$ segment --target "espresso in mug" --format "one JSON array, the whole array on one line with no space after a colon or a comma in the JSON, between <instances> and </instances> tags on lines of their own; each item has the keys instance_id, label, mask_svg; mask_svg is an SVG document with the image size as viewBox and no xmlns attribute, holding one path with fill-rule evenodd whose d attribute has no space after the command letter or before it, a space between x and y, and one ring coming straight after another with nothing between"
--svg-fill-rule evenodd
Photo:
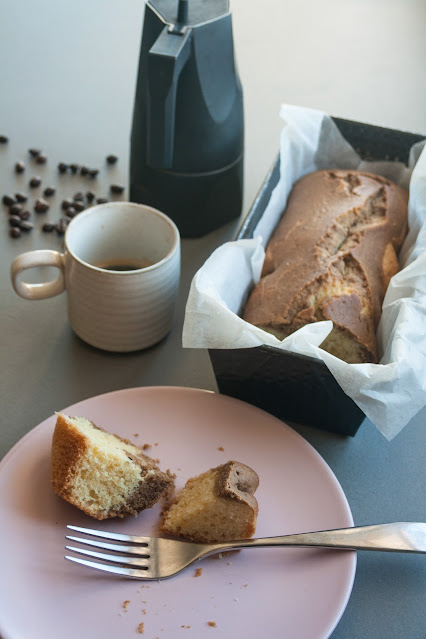
<instances>
[{"instance_id":1,"label":"espresso in mug","mask_svg":"<svg viewBox=\"0 0 426 639\"><path fill-rule=\"evenodd\" d=\"M155 263L151 260L145 259L134 260L128 259L119 259L115 260L106 260L96 263L95 266L102 269L112 271L132 271L142 269L150 266Z\"/></svg>"},{"instance_id":2,"label":"espresso in mug","mask_svg":"<svg viewBox=\"0 0 426 639\"><path fill-rule=\"evenodd\" d=\"M11 279L15 292L27 299L40 299L57 295L66 290L69 321L75 333L90 345L107 351L130 352L153 346L168 334L173 324L175 303L179 288L180 266L180 234L173 221L164 214L149 206L119 201L95 206L74 217L67 228L64 239L64 251L38 250L21 254L12 262ZM35 284L23 281L19 274L23 271L38 266L55 266L58 270L58 277L54 280Z\"/></svg>"}]
</instances>

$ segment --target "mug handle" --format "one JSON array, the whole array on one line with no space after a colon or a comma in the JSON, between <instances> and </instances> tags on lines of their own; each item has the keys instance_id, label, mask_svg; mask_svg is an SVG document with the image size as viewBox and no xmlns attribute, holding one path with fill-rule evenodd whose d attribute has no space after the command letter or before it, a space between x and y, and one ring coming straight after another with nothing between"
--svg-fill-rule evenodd
<instances>
[{"instance_id":1,"label":"mug handle","mask_svg":"<svg viewBox=\"0 0 426 639\"><path fill-rule=\"evenodd\" d=\"M17 294L26 299L32 300L43 299L55 296L59 294L65 290L64 265L65 267L64 255L56 251L50 250L37 250L23 253L14 259L11 266L11 279L13 287ZM52 266L58 268L60 272L57 278L52 281L33 284L18 281L18 276L22 271L38 266Z\"/></svg>"}]
</instances>

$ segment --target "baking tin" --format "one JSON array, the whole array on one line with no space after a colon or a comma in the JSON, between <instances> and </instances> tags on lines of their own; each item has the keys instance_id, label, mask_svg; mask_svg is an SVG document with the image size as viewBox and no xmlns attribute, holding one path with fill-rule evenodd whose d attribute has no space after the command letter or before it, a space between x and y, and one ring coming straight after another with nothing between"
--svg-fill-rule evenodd
<instances>
[{"instance_id":1,"label":"baking tin","mask_svg":"<svg viewBox=\"0 0 426 639\"><path fill-rule=\"evenodd\" d=\"M239 349L210 349L209 354L220 392L253 404L286 421L304 424L343 435L354 436L365 418L364 414L351 398L345 394L322 360L315 358L283 351L267 345L258 347ZM417 142L424 140L426 136L337 118L332 118L342 134L364 160L387 160L408 163L410 148ZM280 176L280 160L278 156L266 178L250 210L242 224L235 239L252 238L254 229L262 216Z\"/></svg>"}]
</instances>

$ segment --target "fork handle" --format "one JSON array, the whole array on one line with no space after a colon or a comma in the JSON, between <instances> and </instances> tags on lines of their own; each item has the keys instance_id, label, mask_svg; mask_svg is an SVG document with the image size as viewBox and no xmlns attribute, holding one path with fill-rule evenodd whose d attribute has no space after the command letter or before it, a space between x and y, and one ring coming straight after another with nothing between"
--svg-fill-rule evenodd
<instances>
[{"instance_id":1,"label":"fork handle","mask_svg":"<svg viewBox=\"0 0 426 639\"><path fill-rule=\"evenodd\" d=\"M258 538L247 540L241 540L234 544L220 544L224 548L229 549L247 547L297 546L310 546L343 549L384 551L393 552L426 553L426 523L409 523L400 522L386 524L374 525L296 534L265 538Z\"/></svg>"}]
</instances>

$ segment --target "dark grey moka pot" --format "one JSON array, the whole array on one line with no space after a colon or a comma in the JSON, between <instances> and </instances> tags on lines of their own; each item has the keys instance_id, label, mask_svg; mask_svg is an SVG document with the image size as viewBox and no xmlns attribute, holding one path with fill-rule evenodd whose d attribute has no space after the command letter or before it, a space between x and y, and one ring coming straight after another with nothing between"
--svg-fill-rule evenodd
<instances>
[{"instance_id":1,"label":"dark grey moka pot","mask_svg":"<svg viewBox=\"0 0 426 639\"><path fill-rule=\"evenodd\" d=\"M155 206L171 217L179 228L182 237L199 237L239 216L242 208L243 184L244 120L242 90L235 64L231 16L228 0L151 0L146 2L131 137L130 174L130 200Z\"/></svg>"}]
</instances>

